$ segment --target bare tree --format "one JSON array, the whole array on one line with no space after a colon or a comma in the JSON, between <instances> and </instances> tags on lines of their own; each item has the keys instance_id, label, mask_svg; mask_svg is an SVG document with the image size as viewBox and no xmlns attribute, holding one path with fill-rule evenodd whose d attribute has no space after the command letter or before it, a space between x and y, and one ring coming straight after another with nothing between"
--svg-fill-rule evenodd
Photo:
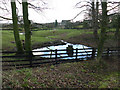
<instances>
[{"instance_id":1,"label":"bare tree","mask_svg":"<svg viewBox=\"0 0 120 90\"><path fill-rule=\"evenodd\" d=\"M99 27L98 23L99 25L98 20L99 8L99 4L98 0L95 2L95 0L91 0L89 1L84 1L82 2L87 2L83 5L83 3L80 7L79 5L81 2L77 3L76 6L77 8L81 8L86 7L86 9L82 11L74 17L74 19L83 12L87 14L90 20L91 18L92 22L92 24L91 22L93 30L93 34L96 40L97 43L99 37L98 34L98 25Z\"/></svg>"},{"instance_id":2,"label":"bare tree","mask_svg":"<svg viewBox=\"0 0 120 90\"><path fill-rule=\"evenodd\" d=\"M117 2L111 4L114 6L110 6L109 5L110 9L106 9L109 7L107 6L110 2L111 3L110 1L108 4L107 0L104 0L104 2L101 2L102 6L101 4L102 8L102 12L101 21L100 20L101 24L100 30L101 28L99 43L98 42L98 47L97 60L100 61L101 61L101 59L103 51L105 41L107 37L106 32L108 25L108 18L110 15L110 14L108 16L108 12L109 14L112 9L113 10L116 10L114 9L118 8L119 5L113 5L117 3ZM120 35L119 32L120 26L119 22L120 24L119 14L117 18L117 24L116 22L117 26L118 34L119 35ZM119 36L118 37L118 45L120 45L119 40Z\"/></svg>"},{"instance_id":3,"label":"bare tree","mask_svg":"<svg viewBox=\"0 0 120 90\"><path fill-rule=\"evenodd\" d=\"M120 1L118 4L118 10L117 8L118 11L116 17L117 17L116 20L116 28L115 37L118 38L119 38L119 34L120 30L119 31L120 27Z\"/></svg>"},{"instance_id":4,"label":"bare tree","mask_svg":"<svg viewBox=\"0 0 120 90\"><path fill-rule=\"evenodd\" d=\"M97 45L98 43L99 38L98 33L98 29L99 25L98 20L99 8L99 4L98 0L96 0L96 6L96 8L91 9L93 10L92 14L93 18L92 16L93 23L92 27L93 25L93 31L94 37L96 41ZM92 2L93 3L92 6L93 7L95 7L94 3L95 3L95 2Z\"/></svg>"},{"instance_id":5,"label":"bare tree","mask_svg":"<svg viewBox=\"0 0 120 90\"><path fill-rule=\"evenodd\" d=\"M118 50L118 55L120 52L120 1L119 4L118 11L117 20L117 24L116 31L116 35L118 42L118 46L117 44Z\"/></svg>"},{"instance_id":6,"label":"bare tree","mask_svg":"<svg viewBox=\"0 0 120 90\"><path fill-rule=\"evenodd\" d=\"M11 0L11 6L12 12L12 16L13 20L12 18L13 24L13 28L15 41L16 42L17 52L19 54L23 53L23 49L22 46L19 35L18 26L18 19L16 13L16 5L15 0Z\"/></svg>"},{"instance_id":7,"label":"bare tree","mask_svg":"<svg viewBox=\"0 0 120 90\"><path fill-rule=\"evenodd\" d=\"M88 14L89 18L93 18L90 20L92 20L93 34L96 39L98 47L98 52L97 56L98 62L101 58L104 46L104 43L107 37L106 32L107 27L108 23L106 22L108 22L108 18L112 12L113 15L113 12L117 12L118 11L117 9L119 5L118 6L118 2L107 2L107 0L104 0L104 3L103 0L100 1L102 2L98 2L98 0L92 0L86 1L85 0L86 4L83 5L83 4L77 8L87 7L85 12L85 9L84 11L85 13L88 9L88 12L85 14ZM120 24L118 22L120 21L118 17L117 21L118 19L117 25L118 23L116 31L119 32L119 26ZM99 24L100 22L100 27L101 31L99 36L98 34L98 30ZM82 1L78 3L75 5L80 5ZM79 15L80 15L82 11L80 13L75 16L75 18ZM98 7L101 6L101 8Z\"/></svg>"},{"instance_id":8,"label":"bare tree","mask_svg":"<svg viewBox=\"0 0 120 90\"><path fill-rule=\"evenodd\" d=\"M12 13L10 13L11 9L10 11L7 7L8 2L6 2L10 0L7 0L7 1L5 0L4 1L4 2L1 3L4 5L0 6L0 8L2 11L6 11L7 13L12 14L12 19L5 16L6 15L0 16L0 18L7 20L12 20L13 22L13 27L15 40L17 48L17 50L20 54L21 52L22 54L23 50L20 39L19 35L18 26L18 16L17 16L20 9L21 8L17 7L16 6L15 0L11 0L11 3ZM36 6L30 3L28 3L27 0L26 1L26 2L24 2L25 0L22 1L22 3L18 0L17 1L18 3L23 6L23 17L24 21L25 35L25 47L26 51L31 51L31 41L30 26L30 20L28 18L28 4L30 9L31 8L32 8L37 11L43 11L41 10L45 8L41 8L40 6ZM46 3L41 0L42 3L46 4ZM5 7L2 7L3 6Z\"/></svg>"},{"instance_id":9,"label":"bare tree","mask_svg":"<svg viewBox=\"0 0 120 90\"><path fill-rule=\"evenodd\" d=\"M0 3L0 19L3 20L7 20L5 21L11 20L12 22L12 16L11 18L12 15L10 6L12 5L9 3L11 0L1 0ZM28 8L30 8L37 12L38 14L42 14L40 13L45 9L50 9L46 6L47 4L45 1L41 0L36 0L38 1L34 0L28 0ZM22 8L21 10L22 1L20 0L16 0L16 4L17 4L16 8L16 12L18 16L21 16L21 12ZM34 4L32 3L35 2Z\"/></svg>"},{"instance_id":10,"label":"bare tree","mask_svg":"<svg viewBox=\"0 0 120 90\"><path fill-rule=\"evenodd\" d=\"M27 53L27 54L32 55L32 54L31 50L32 52L31 44L31 34L30 25L31 23L28 17L29 13L28 15L28 7L35 9L33 10L38 10L39 11L40 10L41 12L42 8L40 7L38 7L30 3L29 4L27 0L22 0L23 16L24 25L25 33L25 49ZM43 0L42 2L44 3Z\"/></svg>"},{"instance_id":11,"label":"bare tree","mask_svg":"<svg viewBox=\"0 0 120 90\"><path fill-rule=\"evenodd\" d=\"M30 20L28 18L28 5L27 0L22 0L23 14L24 25L25 33L25 49L28 55L32 55L31 50L32 52L31 45L31 37L30 24Z\"/></svg>"},{"instance_id":12,"label":"bare tree","mask_svg":"<svg viewBox=\"0 0 120 90\"><path fill-rule=\"evenodd\" d=\"M99 42L98 47L97 60L100 61L101 61L102 53L103 52L104 44L106 37L107 21L108 18L107 13L107 0L104 1L106 2L101 2L102 6L102 15L101 26L101 30Z\"/></svg>"},{"instance_id":13,"label":"bare tree","mask_svg":"<svg viewBox=\"0 0 120 90\"><path fill-rule=\"evenodd\" d=\"M10 9L10 4L7 4L9 3L7 2L11 0L2 0L1 2L0 0L0 13L1 11L0 18L2 20L12 20L12 17L7 17L6 15L11 14L11 16L12 16L11 7ZM8 7L9 7L9 8L8 9Z\"/></svg>"}]
</instances>

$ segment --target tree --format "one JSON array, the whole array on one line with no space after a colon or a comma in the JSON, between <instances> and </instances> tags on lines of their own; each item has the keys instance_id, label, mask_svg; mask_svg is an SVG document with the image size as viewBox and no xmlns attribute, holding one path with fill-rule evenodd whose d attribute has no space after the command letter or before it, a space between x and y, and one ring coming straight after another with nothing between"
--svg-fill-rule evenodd
<instances>
[{"instance_id":1,"label":"tree","mask_svg":"<svg viewBox=\"0 0 120 90\"><path fill-rule=\"evenodd\" d=\"M120 22L120 15L118 15L120 14L116 15L116 21L115 25L116 23L115 27L116 25L116 30L115 35L116 37L120 37L118 36L119 34L120 24L119 26Z\"/></svg>"},{"instance_id":2,"label":"tree","mask_svg":"<svg viewBox=\"0 0 120 90\"><path fill-rule=\"evenodd\" d=\"M112 8L108 10L107 11L107 7L108 3L107 0L102 0L105 2L101 2L102 6L102 11L101 22L100 20L101 23L101 27L100 25L101 30L99 42L98 47L97 59L100 63L102 55L104 46L104 43L107 37L106 32L106 30L108 25L107 21L108 23L108 16L109 16L112 14L108 15L107 16L108 11L110 13L110 11L116 9L114 8L118 8L119 4L120 3L116 2L113 3L112 2L113 8L112 6L108 6ZM120 21L120 18L118 13L116 24L117 24L116 27L117 29L116 30L118 33L117 37L118 43L118 48L120 45L120 41L119 43L120 39L120 33L119 28L120 30L120 23L119 25ZM114 4L118 4L115 6L113 4ZM109 3L111 3L110 1Z\"/></svg>"},{"instance_id":3,"label":"tree","mask_svg":"<svg viewBox=\"0 0 120 90\"><path fill-rule=\"evenodd\" d=\"M11 4L12 14L13 28L15 41L17 50L18 55L19 54L23 53L23 48L20 40L18 28L18 20L16 12L16 5L15 0L11 0Z\"/></svg>"},{"instance_id":4,"label":"tree","mask_svg":"<svg viewBox=\"0 0 120 90\"><path fill-rule=\"evenodd\" d=\"M117 42L118 52L118 56L120 52L120 12L118 12L117 17L117 24L116 22L117 26L116 24L116 30L115 35L117 39L118 44ZM120 7L119 5L118 11L120 11ZM120 3L119 4L120 6Z\"/></svg>"},{"instance_id":5,"label":"tree","mask_svg":"<svg viewBox=\"0 0 120 90\"><path fill-rule=\"evenodd\" d=\"M118 51L119 51L118 54L120 53L120 14L119 12L118 19L118 32L117 36L118 42L118 48L119 46Z\"/></svg>"},{"instance_id":6,"label":"tree","mask_svg":"<svg viewBox=\"0 0 120 90\"><path fill-rule=\"evenodd\" d=\"M32 55L32 51L31 53L32 50L31 45L31 37L30 24L30 20L28 18L28 5L27 0L22 0L23 14L24 27L25 31L25 49L27 53L26 54Z\"/></svg>"},{"instance_id":7,"label":"tree","mask_svg":"<svg viewBox=\"0 0 120 90\"><path fill-rule=\"evenodd\" d=\"M0 0L0 13L1 11L0 18L2 20L11 20L12 22L12 18L5 15L11 14L12 17L11 6L10 8L11 4L12 3L8 3L8 0ZM9 0L9 2L11 1L13 0Z\"/></svg>"},{"instance_id":8,"label":"tree","mask_svg":"<svg viewBox=\"0 0 120 90\"><path fill-rule=\"evenodd\" d=\"M92 28L91 27L91 23L90 25L91 20L84 20L83 23L83 28L86 29Z\"/></svg>"},{"instance_id":9,"label":"tree","mask_svg":"<svg viewBox=\"0 0 120 90\"><path fill-rule=\"evenodd\" d=\"M98 33L98 25L99 27L98 23L99 25L98 20L99 8L99 4L98 0L90 0L88 1L82 1L87 3L83 5L82 3L82 5L78 7L77 6L78 4L79 6L81 2L77 3L76 6L77 8L83 8L84 7L85 8L86 6L86 10L83 10L78 14L74 17L74 19L83 12L87 14L89 16L85 19L90 20L91 20L92 30L93 28L93 34L96 40L96 43L99 43L97 42L99 38Z\"/></svg>"},{"instance_id":10,"label":"tree","mask_svg":"<svg viewBox=\"0 0 120 90\"><path fill-rule=\"evenodd\" d=\"M30 52L31 50L31 39L30 24L30 20L28 20L28 4L29 4L29 8L31 8L35 10L36 12L39 11L43 11L41 10L46 9L48 8L32 5L34 4L29 3L27 3L27 0L22 0L22 3L18 0L17 0L20 5L21 3L23 6L23 16L24 22L25 34L26 32L25 37L25 48L27 52ZM17 25L18 19L17 15L20 10L19 9L21 8L17 7L16 8L15 0L11 0L12 15L13 19L9 18L5 16L6 14L4 15L0 15L0 18L7 20L13 20L13 23L14 35L17 48L17 51L20 53L24 52L23 51L23 49L20 41L18 29L18 23ZM10 14L11 10L10 10L8 5L6 4L9 4L7 0L3 0L3 1L0 1L1 2L2 2L3 5L0 6L0 10L8 11L6 12L9 14L6 15ZM41 2L42 6L44 4L47 4L41 0L37 2L37 3L41 1L42 3ZM17 8L17 12L16 10Z\"/></svg>"},{"instance_id":11,"label":"tree","mask_svg":"<svg viewBox=\"0 0 120 90\"><path fill-rule=\"evenodd\" d=\"M101 28L100 26L101 30L100 37L98 45L98 49L97 58L98 61L101 61L102 54L104 46L104 44L106 37L107 21L107 17L108 19L107 14L107 0L104 1L106 2L101 2L102 6L102 15Z\"/></svg>"},{"instance_id":12,"label":"tree","mask_svg":"<svg viewBox=\"0 0 120 90\"><path fill-rule=\"evenodd\" d=\"M113 13L114 12L119 11L115 9L118 8L119 5L117 4L120 2L107 2L107 0L101 0L101 3L99 4L98 0L88 0L90 1L82 1L87 3L83 5L82 3L82 6L76 7L79 8L86 7L86 11L84 10L77 14L74 18L74 19L83 12L84 12L88 15L87 19L90 20L92 20L93 34L96 39L98 47L98 51L97 56L98 62L101 58L104 46L104 43L107 37L106 32L107 27L108 23L107 24L108 20L108 16L111 16L106 14L109 12L109 14ZM119 27L120 23L119 25L120 20L118 19L116 20L118 20L116 25L117 25L116 33L119 34L117 35L118 37L118 41L119 40L119 36L120 34L118 33L119 31ZM99 37L98 34L99 21L101 23L100 27L101 31ZM99 9L99 5L103 6L102 7L102 9ZM107 5L108 5L110 9L108 11L107 9ZM81 2L80 0L80 2L76 4L76 6L80 4ZM119 46L120 46L119 42L118 45ZM96 3L94 2L96 1ZM89 12L86 12L87 11Z\"/></svg>"},{"instance_id":13,"label":"tree","mask_svg":"<svg viewBox=\"0 0 120 90\"><path fill-rule=\"evenodd\" d=\"M95 40L96 38L96 43L98 43L98 38L99 40L98 33L98 25L99 27L98 23L99 25L98 20L98 16L99 8L99 4L98 0L96 2L96 9L95 6L95 2L93 0L92 5L92 14L93 26L92 24L93 28L93 33Z\"/></svg>"},{"instance_id":14,"label":"tree","mask_svg":"<svg viewBox=\"0 0 120 90\"><path fill-rule=\"evenodd\" d=\"M56 19L55 22L55 29L58 25L58 23Z\"/></svg>"}]
</instances>

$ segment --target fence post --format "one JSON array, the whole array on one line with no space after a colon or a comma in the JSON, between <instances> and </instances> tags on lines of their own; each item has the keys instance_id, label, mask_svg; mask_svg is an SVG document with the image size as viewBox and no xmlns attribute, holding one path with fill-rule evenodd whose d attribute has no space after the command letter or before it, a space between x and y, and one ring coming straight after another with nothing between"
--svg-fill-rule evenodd
<instances>
[{"instance_id":1,"label":"fence post","mask_svg":"<svg viewBox=\"0 0 120 90\"><path fill-rule=\"evenodd\" d=\"M55 49L55 59L57 65L57 49Z\"/></svg>"},{"instance_id":2,"label":"fence post","mask_svg":"<svg viewBox=\"0 0 120 90\"><path fill-rule=\"evenodd\" d=\"M92 58L95 58L95 54L96 50L95 48L92 48Z\"/></svg>"},{"instance_id":3,"label":"fence post","mask_svg":"<svg viewBox=\"0 0 120 90\"><path fill-rule=\"evenodd\" d=\"M30 60L30 67L32 67L32 63L33 57L32 52L33 51L29 52L29 57L28 57Z\"/></svg>"},{"instance_id":4,"label":"fence post","mask_svg":"<svg viewBox=\"0 0 120 90\"><path fill-rule=\"evenodd\" d=\"M120 47L117 47L117 52L118 50L117 55L119 58L120 56Z\"/></svg>"},{"instance_id":5,"label":"fence post","mask_svg":"<svg viewBox=\"0 0 120 90\"><path fill-rule=\"evenodd\" d=\"M76 48L76 61L78 58L77 59L78 54L78 48Z\"/></svg>"},{"instance_id":6,"label":"fence post","mask_svg":"<svg viewBox=\"0 0 120 90\"><path fill-rule=\"evenodd\" d=\"M50 50L50 58L52 58L52 50Z\"/></svg>"},{"instance_id":7,"label":"fence post","mask_svg":"<svg viewBox=\"0 0 120 90\"><path fill-rule=\"evenodd\" d=\"M109 57L109 50L111 49L107 48L107 57Z\"/></svg>"}]
</instances>

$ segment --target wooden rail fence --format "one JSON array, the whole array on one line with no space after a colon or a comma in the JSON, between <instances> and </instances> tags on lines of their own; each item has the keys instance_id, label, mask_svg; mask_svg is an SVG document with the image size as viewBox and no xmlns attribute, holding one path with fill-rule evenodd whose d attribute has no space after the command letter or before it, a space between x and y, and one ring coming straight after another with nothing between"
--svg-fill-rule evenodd
<instances>
[{"instance_id":1,"label":"wooden rail fence","mask_svg":"<svg viewBox=\"0 0 120 90\"><path fill-rule=\"evenodd\" d=\"M97 54L97 49L95 48L87 48L81 49L75 48L77 49L73 49L73 55L71 56L69 56L67 50L65 49L48 50L40 51L32 51L33 54L38 53L37 55L27 56L29 55L17 55L16 52L0 52L2 53L2 57L1 55L0 58L2 58L2 61L1 60L0 62L2 62L2 65L3 70L16 68L28 67L32 67L39 66L42 64L48 64L46 63L53 64L57 64L67 62L71 62L85 60L89 60L95 58ZM109 57L115 55L120 56L120 47L119 49L117 48L105 48L103 52L103 56ZM38 54L41 53L43 54Z\"/></svg>"}]
</instances>

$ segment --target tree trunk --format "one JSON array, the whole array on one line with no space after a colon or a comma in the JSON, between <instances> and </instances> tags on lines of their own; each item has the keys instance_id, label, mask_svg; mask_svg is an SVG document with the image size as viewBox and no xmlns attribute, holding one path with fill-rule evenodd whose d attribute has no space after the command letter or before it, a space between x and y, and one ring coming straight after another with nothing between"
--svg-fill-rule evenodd
<instances>
[{"instance_id":1,"label":"tree trunk","mask_svg":"<svg viewBox=\"0 0 120 90\"><path fill-rule=\"evenodd\" d=\"M93 31L95 28L94 29L95 26L95 5L94 0L92 2L92 25Z\"/></svg>"},{"instance_id":2,"label":"tree trunk","mask_svg":"<svg viewBox=\"0 0 120 90\"><path fill-rule=\"evenodd\" d=\"M22 0L23 14L24 25L25 33L25 49L27 53L25 53L31 55L32 54L31 50L32 52L31 45L31 35L30 26L30 22L28 18L28 5L27 0Z\"/></svg>"},{"instance_id":3,"label":"tree trunk","mask_svg":"<svg viewBox=\"0 0 120 90\"><path fill-rule=\"evenodd\" d=\"M118 59L120 56L120 2L119 4L118 11L119 11L117 19L117 23L118 31L117 37L118 41L118 47L117 45L118 49Z\"/></svg>"},{"instance_id":4,"label":"tree trunk","mask_svg":"<svg viewBox=\"0 0 120 90\"><path fill-rule=\"evenodd\" d=\"M99 4L98 0L96 2L96 10L95 14L96 12L95 17L95 30L93 31L95 31L94 35L95 35L97 42L99 38L98 34L98 30L99 26L98 19L99 8Z\"/></svg>"},{"instance_id":5,"label":"tree trunk","mask_svg":"<svg viewBox=\"0 0 120 90\"><path fill-rule=\"evenodd\" d=\"M120 53L120 13L117 17L117 28L116 32L117 32L116 36L118 41L117 41L118 53L118 57Z\"/></svg>"},{"instance_id":6,"label":"tree trunk","mask_svg":"<svg viewBox=\"0 0 120 90\"><path fill-rule=\"evenodd\" d=\"M119 27L120 22L119 19L120 21L119 17L120 17L118 14L117 16L116 29L115 36L117 39L119 35L119 31L120 25Z\"/></svg>"},{"instance_id":7,"label":"tree trunk","mask_svg":"<svg viewBox=\"0 0 120 90\"><path fill-rule=\"evenodd\" d=\"M104 46L104 43L106 38L106 34L107 22L107 2L102 2L102 17L101 26L101 30L99 42L98 47L97 60L100 61L101 59Z\"/></svg>"},{"instance_id":8,"label":"tree trunk","mask_svg":"<svg viewBox=\"0 0 120 90\"><path fill-rule=\"evenodd\" d=\"M98 6L99 4L96 0L96 9L95 6L95 2L93 0L92 5L92 16L93 26L92 24L93 30L93 34L97 44L98 44L98 38L99 40L98 33Z\"/></svg>"},{"instance_id":9,"label":"tree trunk","mask_svg":"<svg viewBox=\"0 0 120 90\"><path fill-rule=\"evenodd\" d=\"M57 20L55 20L55 28L57 28L58 24Z\"/></svg>"},{"instance_id":10,"label":"tree trunk","mask_svg":"<svg viewBox=\"0 0 120 90\"><path fill-rule=\"evenodd\" d=\"M23 48L20 40L18 28L18 20L16 12L16 5L15 0L11 0L11 4L12 14L13 28L14 32L15 44L16 42L17 53L19 54L23 53Z\"/></svg>"}]
</instances>

